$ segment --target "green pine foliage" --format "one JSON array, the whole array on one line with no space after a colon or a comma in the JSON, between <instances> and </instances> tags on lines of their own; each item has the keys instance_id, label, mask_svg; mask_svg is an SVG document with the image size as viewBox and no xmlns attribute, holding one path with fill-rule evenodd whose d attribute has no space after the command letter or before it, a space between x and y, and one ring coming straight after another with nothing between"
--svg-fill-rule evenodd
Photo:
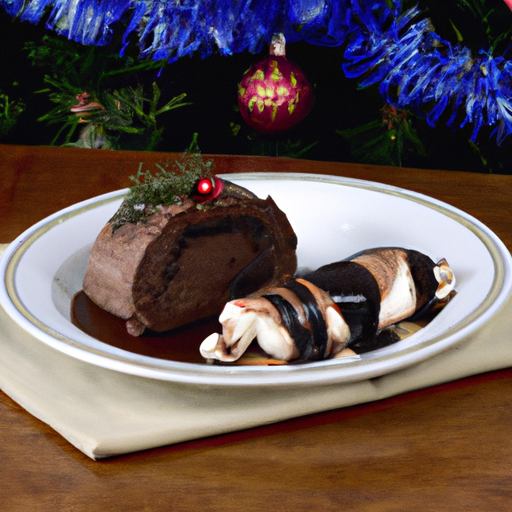
<instances>
[{"instance_id":1,"label":"green pine foliage","mask_svg":"<svg viewBox=\"0 0 512 512\"><path fill-rule=\"evenodd\" d=\"M354 128L343 130L338 130L337 133L350 142L352 156L356 161L364 163L395 166L401 167L410 155L416 155L425 156L424 146L413 125L413 117L404 110L399 110L389 105L385 105L381 111L382 118Z\"/></svg>"},{"instance_id":2,"label":"green pine foliage","mask_svg":"<svg viewBox=\"0 0 512 512\"><path fill-rule=\"evenodd\" d=\"M34 66L43 66L49 70L44 79L48 87L37 92L48 94L50 100L57 105L51 111L38 119L45 123L62 125L51 143L91 148L133 149L154 150L162 137L163 126L158 125L158 117L174 109L190 104L185 102L186 93L176 96L160 107L161 92L154 78L160 69L166 65L165 61L139 61L131 57L120 56L107 47L85 46L57 36L45 35L41 44L28 43L24 46ZM79 96L87 95L86 108L79 112L71 112L72 108L80 105Z\"/></svg>"},{"instance_id":3,"label":"green pine foliage","mask_svg":"<svg viewBox=\"0 0 512 512\"><path fill-rule=\"evenodd\" d=\"M204 160L200 153L197 142L197 133L194 137L188 149L179 160L156 165L158 170L154 175L150 170L143 171L143 163L140 164L137 174L130 177L135 184L130 190L118 211L110 221L113 232L126 223L134 223L145 222L147 218L156 212L158 206L165 206L175 204L181 204L184 196L188 195L199 178L213 176L213 162Z\"/></svg>"},{"instance_id":4,"label":"green pine foliage","mask_svg":"<svg viewBox=\"0 0 512 512\"><path fill-rule=\"evenodd\" d=\"M7 134L17 122L19 116L25 109L25 105L23 101L19 100L11 100L8 95L1 92L0 90L0 140L7 135Z\"/></svg>"}]
</instances>

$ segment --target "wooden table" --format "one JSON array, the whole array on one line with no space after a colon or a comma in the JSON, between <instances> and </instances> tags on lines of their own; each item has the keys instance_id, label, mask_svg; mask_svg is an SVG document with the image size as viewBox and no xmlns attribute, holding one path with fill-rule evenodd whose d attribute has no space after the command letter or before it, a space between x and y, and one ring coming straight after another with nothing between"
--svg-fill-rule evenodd
<instances>
[{"instance_id":1,"label":"wooden table","mask_svg":"<svg viewBox=\"0 0 512 512\"><path fill-rule=\"evenodd\" d=\"M102 510L143 511L304 511L308 510L419 511L512 511L512 370L503 370L365 405L319 414L270 426L96 462L75 449L49 427L31 416L4 394L0 394L0 511L79 511ZM131 185L129 178L143 161L145 168L154 169L154 164L178 155L57 148L41 148L0 145L0 242L8 242L38 220L66 206L98 194ZM447 171L422 170L271 158L214 156L217 172L286 171L340 175L386 183L425 193L467 211L489 226L512 249L512 177Z\"/></svg>"}]
</instances>

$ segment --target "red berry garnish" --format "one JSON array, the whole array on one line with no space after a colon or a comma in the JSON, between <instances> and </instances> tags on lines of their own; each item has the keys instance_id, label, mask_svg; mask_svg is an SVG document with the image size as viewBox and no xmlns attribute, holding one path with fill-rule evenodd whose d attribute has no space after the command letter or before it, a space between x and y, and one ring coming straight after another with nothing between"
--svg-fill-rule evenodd
<instances>
[{"instance_id":1,"label":"red berry garnish","mask_svg":"<svg viewBox=\"0 0 512 512\"><path fill-rule=\"evenodd\" d=\"M220 178L214 177L210 178L204 177L197 180L192 190L191 196L196 202L200 203L204 203L212 200L219 196L222 191L224 187L222 180Z\"/></svg>"},{"instance_id":2,"label":"red berry garnish","mask_svg":"<svg viewBox=\"0 0 512 512\"><path fill-rule=\"evenodd\" d=\"M205 178L201 178L197 184L197 192L202 195L209 195L212 191L214 187L214 186L211 179Z\"/></svg>"}]
</instances>

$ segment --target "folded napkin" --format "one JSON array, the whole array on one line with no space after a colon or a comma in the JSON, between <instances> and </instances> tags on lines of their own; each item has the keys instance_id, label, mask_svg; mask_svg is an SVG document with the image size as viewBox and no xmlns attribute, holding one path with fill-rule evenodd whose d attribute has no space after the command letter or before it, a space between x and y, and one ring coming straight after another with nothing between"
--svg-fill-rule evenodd
<instances>
[{"instance_id":1,"label":"folded napkin","mask_svg":"<svg viewBox=\"0 0 512 512\"><path fill-rule=\"evenodd\" d=\"M222 387L175 383L125 374L86 363L51 348L24 331L0 307L0 388L30 413L52 427L77 448L92 458L97 459L263 425L303 415L382 399L405 392L488 371L512 366L512 299L509 298L492 320L473 333L459 346L412 367L376 378L345 384L275 388L270 393L267 387ZM0 253L7 247L0 244Z\"/></svg>"}]
</instances>

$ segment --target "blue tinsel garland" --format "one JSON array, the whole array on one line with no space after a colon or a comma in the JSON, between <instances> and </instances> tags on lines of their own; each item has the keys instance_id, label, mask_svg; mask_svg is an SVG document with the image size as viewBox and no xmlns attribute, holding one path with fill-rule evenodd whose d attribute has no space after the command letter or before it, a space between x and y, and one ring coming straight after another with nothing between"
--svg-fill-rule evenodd
<instances>
[{"instance_id":1,"label":"blue tinsel garland","mask_svg":"<svg viewBox=\"0 0 512 512\"><path fill-rule=\"evenodd\" d=\"M434 126L443 114L449 116L448 124L473 125L471 140L475 141L482 126L493 126L499 145L512 131L512 62L484 51L475 54L465 47L452 45L439 37L418 8L402 11L401 0L0 0L0 5L11 15L36 24L44 19L47 27L83 44L104 45L110 41L113 31L123 26L125 48L135 33L138 38L141 57L172 61L198 51L204 58L216 51L226 55L244 51L257 52L270 41L273 33L282 32L289 42L301 40L317 45L334 46L345 45L343 70L347 77L359 79L361 88L380 82L380 91L385 100L396 107L410 109Z\"/></svg>"}]
</instances>

